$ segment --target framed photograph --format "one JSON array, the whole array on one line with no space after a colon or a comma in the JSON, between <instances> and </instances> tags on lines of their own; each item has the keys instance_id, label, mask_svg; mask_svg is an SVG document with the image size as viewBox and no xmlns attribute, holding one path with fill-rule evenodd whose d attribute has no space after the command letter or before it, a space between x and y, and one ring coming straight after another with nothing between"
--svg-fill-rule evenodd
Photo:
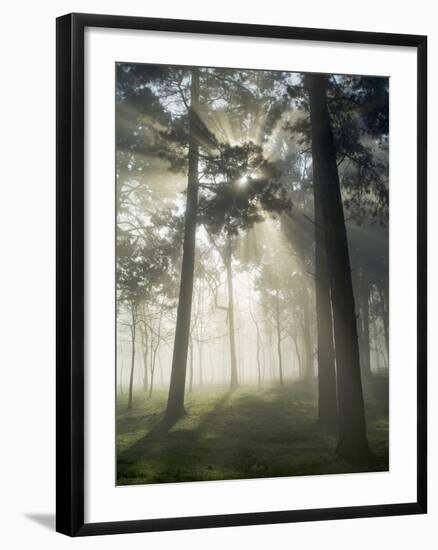
<instances>
[{"instance_id":1,"label":"framed photograph","mask_svg":"<svg viewBox=\"0 0 438 550\"><path fill-rule=\"evenodd\" d=\"M426 513L426 102L427 44L424 36L81 14L70 14L57 19L57 531L74 536Z\"/></svg>"}]
</instances>

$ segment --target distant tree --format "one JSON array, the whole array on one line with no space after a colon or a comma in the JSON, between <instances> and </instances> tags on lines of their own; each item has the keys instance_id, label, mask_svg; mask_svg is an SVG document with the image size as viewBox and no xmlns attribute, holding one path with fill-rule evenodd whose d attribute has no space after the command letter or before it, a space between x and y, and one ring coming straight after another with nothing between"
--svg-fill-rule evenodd
<instances>
[{"instance_id":1,"label":"distant tree","mask_svg":"<svg viewBox=\"0 0 438 550\"><path fill-rule=\"evenodd\" d=\"M130 314L130 320L129 325L131 337L131 363L129 379L128 410L132 409L133 386L136 348L136 339L138 320L138 311L140 303L144 295L144 291L148 274L148 267L142 260L142 251L135 241L126 236L119 236L118 243L117 278L118 304L127 307Z\"/></svg>"},{"instance_id":2,"label":"distant tree","mask_svg":"<svg viewBox=\"0 0 438 550\"><path fill-rule=\"evenodd\" d=\"M266 318L271 324L276 336L276 348L278 363L278 377L280 386L284 386L284 372L282 348L282 343L288 336L286 329L287 320L290 314L290 309L288 279L287 275L279 270L268 264L263 264L260 270L257 280L257 288L261 296L261 305Z\"/></svg>"},{"instance_id":3,"label":"distant tree","mask_svg":"<svg viewBox=\"0 0 438 550\"><path fill-rule=\"evenodd\" d=\"M124 218L119 220L117 236L117 271L116 275L118 314L120 321L125 311L129 313L129 325L131 340L131 366L129 380L128 409L132 409L132 402L137 334L140 329L143 340L143 354L144 368L147 364L146 352L162 342L162 337L154 338L155 334L151 319L148 315L151 304L160 304L159 313L160 319L164 313L164 309L173 310L176 293L177 260L175 250L174 239L179 229L167 232L163 231L163 222L157 224L153 218L147 226L131 223ZM153 376L151 376L150 387L152 387ZM154 364L150 362L151 370Z\"/></svg>"},{"instance_id":4,"label":"distant tree","mask_svg":"<svg viewBox=\"0 0 438 550\"><path fill-rule=\"evenodd\" d=\"M256 334L256 350L257 372L257 382L259 387L261 387L263 378L262 373L263 368L262 365L262 358L261 360L262 349L261 326L264 320L257 313L254 306L251 296L249 298L249 313L255 328Z\"/></svg>"},{"instance_id":5,"label":"distant tree","mask_svg":"<svg viewBox=\"0 0 438 550\"><path fill-rule=\"evenodd\" d=\"M227 314L229 326L231 374L230 386L233 390L239 385L238 378L236 345L233 279L233 258L238 236L252 228L255 224L264 220L269 213L279 213L291 211L291 204L283 188L276 179L276 173L273 167L264 159L261 147L251 142L235 146L223 145L219 147L217 155L203 159L203 178L200 184L203 190L199 203L199 219L206 229L212 244L220 255L226 270L228 305Z\"/></svg>"}]
</instances>

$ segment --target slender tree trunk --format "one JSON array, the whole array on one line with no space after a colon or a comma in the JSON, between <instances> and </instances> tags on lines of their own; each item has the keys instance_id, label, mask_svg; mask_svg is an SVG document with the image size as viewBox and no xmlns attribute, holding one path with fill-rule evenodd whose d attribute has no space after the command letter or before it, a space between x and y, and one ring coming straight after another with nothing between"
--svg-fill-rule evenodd
<instances>
[{"instance_id":1,"label":"slender tree trunk","mask_svg":"<svg viewBox=\"0 0 438 550\"><path fill-rule=\"evenodd\" d=\"M379 372L381 371L381 367L380 350L377 348L376 347L375 353L376 361L377 371ZM377 341L376 344L377 346Z\"/></svg>"},{"instance_id":2,"label":"slender tree trunk","mask_svg":"<svg viewBox=\"0 0 438 550\"><path fill-rule=\"evenodd\" d=\"M189 392L191 393L193 389L193 339L194 338L190 337L189 350L189 369L190 367L189 374Z\"/></svg>"},{"instance_id":3,"label":"slender tree trunk","mask_svg":"<svg viewBox=\"0 0 438 550\"><path fill-rule=\"evenodd\" d=\"M152 355L151 358L151 373L149 391L149 398L151 398L153 393L154 373L155 375L156 365L157 350L159 344L156 344L153 349Z\"/></svg>"},{"instance_id":4,"label":"slender tree trunk","mask_svg":"<svg viewBox=\"0 0 438 550\"><path fill-rule=\"evenodd\" d=\"M283 375L282 357L281 346L281 339L280 334L278 331L277 338L277 350L279 365L279 380L280 386L284 386Z\"/></svg>"},{"instance_id":5,"label":"slender tree trunk","mask_svg":"<svg viewBox=\"0 0 438 550\"><path fill-rule=\"evenodd\" d=\"M161 358L160 352L158 351L157 357L159 373L160 373L160 381L161 387L164 387L164 371L162 363Z\"/></svg>"},{"instance_id":6,"label":"slender tree trunk","mask_svg":"<svg viewBox=\"0 0 438 550\"><path fill-rule=\"evenodd\" d=\"M360 275L357 282L357 292L354 290L356 297L356 303L358 303L359 312L358 316L357 325L358 336L359 348L360 361L362 376L364 373L364 366L366 361L364 351L365 347L364 344L364 334L363 311L362 288L362 283Z\"/></svg>"},{"instance_id":7,"label":"slender tree trunk","mask_svg":"<svg viewBox=\"0 0 438 550\"><path fill-rule=\"evenodd\" d=\"M202 341L198 341L198 358L199 378L199 386L203 386L203 349Z\"/></svg>"},{"instance_id":8,"label":"slender tree trunk","mask_svg":"<svg viewBox=\"0 0 438 550\"><path fill-rule=\"evenodd\" d=\"M147 393L149 385L148 377L149 379L148 372L148 348L149 348L147 327L143 327L142 331L141 331L143 343L143 363L144 367L143 380L143 391Z\"/></svg>"},{"instance_id":9,"label":"slender tree trunk","mask_svg":"<svg viewBox=\"0 0 438 550\"><path fill-rule=\"evenodd\" d=\"M370 284L368 280L364 275L362 270L361 276L362 280L362 291L361 295L362 305L361 310L362 332L363 338L362 342L363 346L363 360L362 371L364 379L369 379L371 375L370 345L369 313L369 306Z\"/></svg>"},{"instance_id":10,"label":"slender tree trunk","mask_svg":"<svg viewBox=\"0 0 438 550\"><path fill-rule=\"evenodd\" d=\"M199 280L197 312L198 313L197 318L198 345L198 360L199 380L199 384L202 388L203 384L203 325L202 321L203 303L203 286Z\"/></svg>"},{"instance_id":11,"label":"slender tree trunk","mask_svg":"<svg viewBox=\"0 0 438 550\"><path fill-rule=\"evenodd\" d=\"M369 315L369 298L370 286L362 267L356 271L357 276L353 278L354 295L356 296L356 302L358 305L358 314L357 324L359 348L361 372L363 381L369 379L371 371L370 338Z\"/></svg>"},{"instance_id":12,"label":"slender tree trunk","mask_svg":"<svg viewBox=\"0 0 438 550\"><path fill-rule=\"evenodd\" d=\"M257 322L255 320L254 322L256 330L256 353L257 365L258 381L258 385L260 388L262 384L261 369L261 365L260 350L261 346L260 337L260 330Z\"/></svg>"},{"instance_id":13,"label":"slender tree trunk","mask_svg":"<svg viewBox=\"0 0 438 550\"><path fill-rule=\"evenodd\" d=\"M261 344L262 342L261 351L262 369L261 376L263 385L266 381L266 355L267 351L266 350L266 345L265 341L262 337L262 335L265 331L264 330L261 334Z\"/></svg>"},{"instance_id":14,"label":"slender tree trunk","mask_svg":"<svg viewBox=\"0 0 438 550\"><path fill-rule=\"evenodd\" d=\"M151 333L150 353L149 356L150 374L149 397L149 399L152 395L154 376L155 367L154 356L154 352L155 344Z\"/></svg>"},{"instance_id":15,"label":"slender tree trunk","mask_svg":"<svg viewBox=\"0 0 438 550\"><path fill-rule=\"evenodd\" d=\"M272 337L270 345L270 374L271 382L274 383L276 379L275 359L274 358L274 346L273 337Z\"/></svg>"},{"instance_id":16,"label":"slender tree trunk","mask_svg":"<svg viewBox=\"0 0 438 550\"><path fill-rule=\"evenodd\" d=\"M198 167L199 149L196 128L196 124L199 99L199 73L197 68L193 68L191 78L190 135L188 161L188 177L187 196L181 278L172 363L168 402L165 416L167 420L173 422L185 415L184 402L185 386L190 327L193 289L197 214L198 192Z\"/></svg>"},{"instance_id":17,"label":"slender tree trunk","mask_svg":"<svg viewBox=\"0 0 438 550\"><path fill-rule=\"evenodd\" d=\"M208 349L209 363L209 368L211 375L211 385L214 385L215 381L215 371L212 359L212 354L210 345Z\"/></svg>"},{"instance_id":18,"label":"slender tree trunk","mask_svg":"<svg viewBox=\"0 0 438 550\"><path fill-rule=\"evenodd\" d=\"M307 291L303 286L303 292L305 292L305 298L302 304L303 312L303 337L305 348L305 357L306 361L305 374L305 378L308 382L314 378L314 363L312 345L310 330L310 320L309 303Z\"/></svg>"},{"instance_id":19,"label":"slender tree trunk","mask_svg":"<svg viewBox=\"0 0 438 550\"><path fill-rule=\"evenodd\" d=\"M309 91L312 133L312 148L317 174L316 180L319 187L327 240L327 256L329 268L334 327L338 390L339 416L339 435L337 449L338 455L350 461L368 461L371 456L367 438L363 395L361 377L355 308L347 236L336 159L336 153L326 95L327 77L318 73L306 76L306 83Z\"/></svg>"},{"instance_id":20,"label":"slender tree trunk","mask_svg":"<svg viewBox=\"0 0 438 550\"><path fill-rule=\"evenodd\" d=\"M236 352L235 331L234 308L234 302L233 281L231 259L232 259L231 244L231 237L228 236L227 250L225 259L227 276L228 298L228 316L229 328L230 350L231 377L230 384L230 389L235 389L239 386L238 379L237 363Z\"/></svg>"},{"instance_id":21,"label":"slender tree trunk","mask_svg":"<svg viewBox=\"0 0 438 550\"><path fill-rule=\"evenodd\" d=\"M324 430L333 431L337 429L338 423L335 359L333 336L332 309L331 305L329 273L327 259L324 221L322 209L320 187L317 180L318 176L316 169L313 174L314 182L315 238L315 292L316 304L317 338L318 384L318 412L319 424Z\"/></svg>"},{"instance_id":22,"label":"slender tree trunk","mask_svg":"<svg viewBox=\"0 0 438 550\"><path fill-rule=\"evenodd\" d=\"M122 350L121 354L120 367L120 378L119 387L120 395L122 395L124 394L123 383L124 363L124 355Z\"/></svg>"},{"instance_id":23,"label":"slender tree trunk","mask_svg":"<svg viewBox=\"0 0 438 550\"><path fill-rule=\"evenodd\" d=\"M299 378L300 380L303 376L302 369L302 364L301 355L299 349L298 343L296 335L294 335L293 334L292 339L294 343L296 353L298 361L298 366Z\"/></svg>"},{"instance_id":24,"label":"slender tree trunk","mask_svg":"<svg viewBox=\"0 0 438 550\"><path fill-rule=\"evenodd\" d=\"M149 392L148 397L151 398L153 393L154 375L155 371L155 367L154 367L152 368L151 369L151 374L150 379Z\"/></svg>"},{"instance_id":25,"label":"slender tree trunk","mask_svg":"<svg viewBox=\"0 0 438 550\"><path fill-rule=\"evenodd\" d=\"M282 357L281 346L281 328L280 313L278 299L279 301L278 292L277 290L276 299L276 321L277 343L277 351L279 366L279 380L280 386L284 386L283 373Z\"/></svg>"},{"instance_id":26,"label":"slender tree trunk","mask_svg":"<svg viewBox=\"0 0 438 550\"><path fill-rule=\"evenodd\" d=\"M240 336L240 328L236 330L237 336L237 356L239 357L238 366L239 379L240 383L244 385L245 379L245 366L244 355L242 352L242 340Z\"/></svg>"},{"instance_id":27,"label":"slender tree trunk","mask_svg":"<svg viewBox=\"0 0 438 550\"><path fill-rule=\"evenodd\" d=\"M384 333L385 343L387 355L389 358L389 332L388 311L387 302L385 298L385 293L383 289L379 289L379 298L380 312L382 320Z\"/></svg>"},{"instance_id":28,"label":"slender tree trunk","mask_svg":"<svg viewBox=\"0 0 438 550\"><path fill-rule=\"evenodd\" d=\"M136 311L135 313L136 306L132 304L131 309L132 318L131 331L131 360L130 379L129 383L128 406L128 410L132 410L133 386L134 375L135 359L136 347L135 343L136 333Z\"/></svg>"}]
</instances>

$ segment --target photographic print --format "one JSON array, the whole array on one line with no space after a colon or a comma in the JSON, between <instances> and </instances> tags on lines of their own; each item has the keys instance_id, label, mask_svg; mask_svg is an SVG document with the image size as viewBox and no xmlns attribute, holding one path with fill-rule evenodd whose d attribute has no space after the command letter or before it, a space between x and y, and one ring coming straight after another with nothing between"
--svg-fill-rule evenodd
<instances>
[{"instance_id":1,"label":"photographic print","mask_svg":"<svg viewBox=\"0 0 438 550\"><path fill-rule=\"evenodd\" d=\"M121 63L116 63L116 290L116 485L131 485L388 471L389 413L389 295L388 236L389 208L389 79L385 77L262 70Z\"/></svg>"}]
</instances>

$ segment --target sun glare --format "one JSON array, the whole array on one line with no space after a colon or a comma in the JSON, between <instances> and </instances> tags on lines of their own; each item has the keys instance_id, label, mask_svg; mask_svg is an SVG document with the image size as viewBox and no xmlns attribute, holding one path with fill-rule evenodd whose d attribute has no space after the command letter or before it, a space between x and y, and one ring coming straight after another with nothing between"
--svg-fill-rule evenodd
<instances>
[{"instance_id":1,"label":"sun glare","mask_svg":"<svg viewBox=\"0 0 438 550\"><path fill-rule=\"evenodd\" d=\"M246 187L250 181L251 180L255 178L254 174L245 174L237 180L237 183L239 187Z\"/></svg>"},{"instance_id":2,"label":"sun glare","mask_svg":"<svg viewBox=\"0 0 438 550\"><path fill-rule=\"evenodd\" d=\"M239 188L240 187L245 187L248 183L249 179L248 175L243 175L238 181Z\"/></svg>"}]
</instances>

